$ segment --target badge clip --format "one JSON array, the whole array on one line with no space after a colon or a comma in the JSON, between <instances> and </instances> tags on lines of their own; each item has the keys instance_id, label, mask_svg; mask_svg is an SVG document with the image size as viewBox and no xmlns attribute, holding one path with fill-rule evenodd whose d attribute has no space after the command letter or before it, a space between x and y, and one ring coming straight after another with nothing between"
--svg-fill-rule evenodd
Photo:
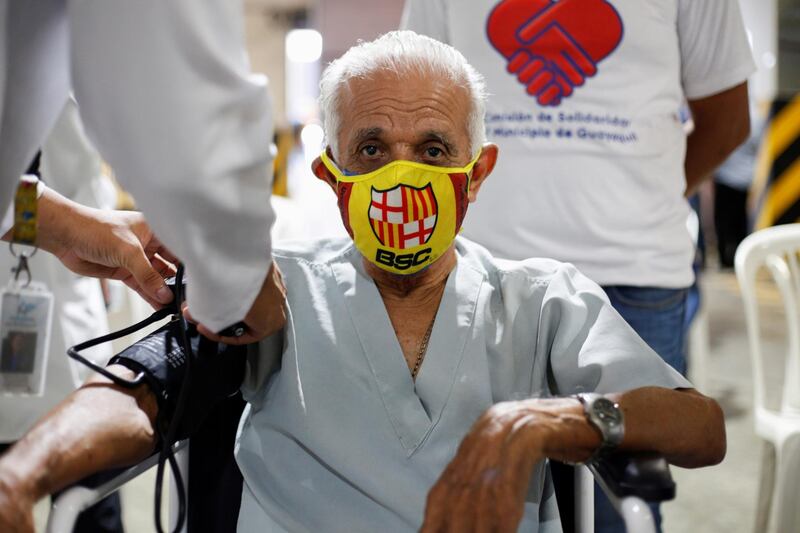
<instances>
[{"instance_id":1,"label":"badge clip","mask_svg":"<svg viewBox=\"0 0 800 533\"><path fill-rule=\"evenodd\" d=\"M38 248L34 248L34 251L29 255L24 252L18 254L14 251L13 242L9 244L12 256L18 257L18 261L17 266L11 269L14 274L14 279L15 283L19 283L20 274L24 273L26 277L26 280L22 286L27 288L31 284L32 276L29 265L28 259L34 256Z\"/></svg>"}]
</instances>

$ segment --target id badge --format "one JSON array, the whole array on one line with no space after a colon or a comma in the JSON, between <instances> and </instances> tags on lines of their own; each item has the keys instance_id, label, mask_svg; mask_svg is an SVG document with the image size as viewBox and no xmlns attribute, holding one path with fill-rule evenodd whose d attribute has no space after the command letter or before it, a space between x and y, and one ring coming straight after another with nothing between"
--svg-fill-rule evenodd
<instances>
[{"instance_id":1,"label":"id badge","mask_svg":"<svg viewBox=\"0 0 800 533\"><path fill-rule=\"evenodd\" d=\"M2 291L0 299L0 395L31 395L40 396L43 392L49 353L49 341L51 328L53 304L53 296L45 284L35 281L25 285L12 279L8 286Z\"/></svg>"}]
</instances>

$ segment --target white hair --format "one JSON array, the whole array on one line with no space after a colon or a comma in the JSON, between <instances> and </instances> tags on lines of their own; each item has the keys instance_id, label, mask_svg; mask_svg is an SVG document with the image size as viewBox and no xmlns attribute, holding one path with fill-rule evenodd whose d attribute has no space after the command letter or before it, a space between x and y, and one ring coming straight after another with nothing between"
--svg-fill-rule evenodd
<instances>
[{"instance_id":1,"label":"white hair","mask_svg":"<svg viewBox=\"0 0 800 533\"><path fill-rule=\"evenodd\" d=\"M370 42L362 42L351 48L342 56L328 65L321 77L319 103L325 136L334 154L338 154L338 135L340 127L341 91L351 79L368 77L379 71L388 71L397 73L414 72L427 76L441 76L456 87L463 87L469 91L471 102L469 118L470 155L475 155L485 141L485 127L484 123L486 92L483 76L474 69L460 52L451 46L408 30L389 32Z\"/></svg>"}]
</instances>

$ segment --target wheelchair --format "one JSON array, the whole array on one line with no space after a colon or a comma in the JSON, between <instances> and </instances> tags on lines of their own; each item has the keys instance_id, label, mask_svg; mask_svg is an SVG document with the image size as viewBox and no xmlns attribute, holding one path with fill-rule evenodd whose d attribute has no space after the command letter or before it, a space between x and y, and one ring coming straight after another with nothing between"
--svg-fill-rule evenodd
<instances>
[{"instance_id":1,"label":"wheelchair","mask_svg":"<svg viewBox=\"0 0 800 533\"><path fill-rule=\"evenodd\" d=\"M598 483L622 517L629 533L656 533L656 525L647 502L660 502L674 499L675 487L666 461L663 457L645 453L629 454L615 453L594 461L587 465L570 466L550 460L549 465L552 473L562 526L564 533L594 533L594 479ZM244 405L243 400L230 393L227 399L217 406L219 415L210 417L200 424L201 432L172 445L183 485L182 492L190 496L189 440L195 441L206 462L217 460L229 466L233 463L233 436ZM156 453L138 464L122 470L111 480L95 488L75 486L61 493L53 502L46 527L47 533L72 533L79 513L120 489L124 484L157 465L160 454ZM78 350L127 334L166 316L171 312L167 309L155 313L151 318L120 332L73 347L68 352L72 358ZM240 383L244 370L244 360L240 353L238 367L227 363L232 359L227 357L225 365L236 367L239 371L224 372L234 384ZM170 507L170 532L178 522L177 504ZM209 531L209 525L217 520L198 520L197 531ZM177 501L178 489L171 475L170 501ZM194 533L191 519L187 519L181 531L185 533ZM210 446L205 440L210 433L217 444ZM174 320L159 331L177 327ZM212 451L216 457L209 459L205 456L206 450ZM213 528L216 531L228 531L230 526ZM195 383L195 391L205 389L201 383ZM221 370L217 369L208 375L219 377ZM192 515L192 501L188 498L189 515ZM164 335L176 337L176 331L169 331ZM202 507L204 513L213 515L213 511ZM210 360L199 358L197 364ZM103 372L89 363L90 368ZM216 419L216 425L208 420Z\"/></svg>"},{"instance_id":2,"label":"wheelchair","mask_svg":"<svg viewBox=\"0 0 800 533\"><path fill-rule=\"evenodd\" d=\"M664 457L650 454L616 454L590 464L573 466L555 462L550 462L562 526L564 533L594 533L594 479L598 483L622 517L629 533L655 533L656 529L653 517L647 502L660 502L674 499L676 487ZM125 484L156 465L158 457L154 454L146 460L124 470L112 480L94 489L77 486L62 493L52 504L46 528L46 533L71 533L80 512L118 490ZM184 483L188 485L188 462L189 440L176 442L173 446ZM170 530L177 523L176 506L170 506ZM177 491L171 476L170 500L175 501ZM192 533L184 523L181 533Z\"/></svg>"}]
</instances>

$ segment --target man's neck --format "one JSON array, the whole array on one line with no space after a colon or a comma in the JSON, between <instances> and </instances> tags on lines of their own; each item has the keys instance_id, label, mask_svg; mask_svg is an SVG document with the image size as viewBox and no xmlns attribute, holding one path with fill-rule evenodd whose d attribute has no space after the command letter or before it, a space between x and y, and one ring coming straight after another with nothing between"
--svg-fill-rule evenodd
<instances>
[{"instance_id":1,"label":"man's neck","mask_svg":"<svg viewBox=\"0 0 800 533\"><path fill-rule=\"evenodd\" d=\"M441 290L445 284L450 273L456 265L456 253L453 245L439 258L427 268L417 273L409 275L397 275L385 271L364 259L364 265L367 273L374 281L380 293L384 300L416 300L435 295L438 299Z\"/></svg>"}]
</instances>

